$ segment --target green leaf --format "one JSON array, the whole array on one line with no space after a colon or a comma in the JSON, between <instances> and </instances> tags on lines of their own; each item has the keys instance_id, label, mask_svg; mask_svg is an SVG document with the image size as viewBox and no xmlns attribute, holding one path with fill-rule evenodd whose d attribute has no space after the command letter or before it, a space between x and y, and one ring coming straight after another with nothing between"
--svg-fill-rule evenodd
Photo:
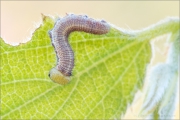
<instances>
[{"instance_id":1,"label":"green leaf","mask_svg":"<svg viewBox=\"0 0 180 120\"><path fill-rule=\"evenodd\" d=\"M180 34L178 29L177 31L172 33L170 40L173 41L169 49L166 61L165 63L159 63L153 67L152 68L150 72L148 85L147 87L147 91L145 92L146 96L143 104L143 108L141 114L145 114L142 116L146 116L152 119L159 120L169 119L173 119L175 113L174 113L177 106L178 90L178 83L177 85L179 78L179 57L180 53L179 49L180 45Z\"/></svg>"},{"instance_id":2,"label":"green leaf","mask_svg":"<svg viewBox=\"0 0 180 120\"><path fill-rule=\"evenodd\" d=\"M170 37L166 40L170 43L166 61L162 63L158 63L150 69L150 71L148 77L147 76L148 84L147 88L144 92L145 94L145 98L140 113L144 118L149 119L163 120L166 119L173 119L175 113L174 113L178 103L177 101L178 91L177 93L178 88L179 72L179 68L180 42L180 22L179 18L169 18L164 20L159 22L159 23L152 26L144 31L142 31L140 36L142 37L143 34L149 36L147 37L153 39L151 38L158 36L169 33Z\"/></svg>"},{"instance_id":3,"label":"green leaf","mask_svg":"<svg viewBox=\"0 0 180 120\"><path fill-rule=\"evenodd\" d=\"M70 34L69 41L75 55L75 65L70 83L66 85L62 86L51 81L48 76L49 70L56 65L56 56L47 32L54 26L54 20L49 17L43 17L43 23L34 33L31 40L27 43L16 46L7 45L1 38L0 40L1 80L1 119L85 119L105 119L120 118L125 112L129 103L131 103L137 90L142 87L147 65L150 61L151 55L151 47L149 41L152 36L148 36L144 37L146 31L141 33L141 34L127 33L121 30L111 27L110 32L104 35L95 35L82 32L74 32Z\"/></svg>"}]
</instances>

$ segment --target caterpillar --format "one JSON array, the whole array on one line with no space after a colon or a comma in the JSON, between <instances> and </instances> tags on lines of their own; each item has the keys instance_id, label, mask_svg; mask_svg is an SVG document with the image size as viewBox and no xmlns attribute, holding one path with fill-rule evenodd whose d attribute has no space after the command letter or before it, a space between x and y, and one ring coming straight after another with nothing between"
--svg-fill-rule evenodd
<instances>
[{"instance_id":1,"label":"caterpillar","mask_svg":"<svg viewBox=\"0 0 180 120\"><path fill-rule=\"evenodd\" d=\"M90 18L86 15L81 15L67 14L66 16L60 19L60 18L57 20L55 24L53 29L49 31L49 35L51 39L52 45L54 48L56 53L57 61L57 65L53 68L50 70L49 75L50 79L55 82L63 85L68 83L70 80L70 76L72 75L72 71L74 66L74 53L68 42L68 37L71 32L76 31L81 31L94 34L98 34L99 35L108 33L108 32L110 29L110 27L108 23L103 20L95 20L91 18Z\"/></svg>"}]
</instances>

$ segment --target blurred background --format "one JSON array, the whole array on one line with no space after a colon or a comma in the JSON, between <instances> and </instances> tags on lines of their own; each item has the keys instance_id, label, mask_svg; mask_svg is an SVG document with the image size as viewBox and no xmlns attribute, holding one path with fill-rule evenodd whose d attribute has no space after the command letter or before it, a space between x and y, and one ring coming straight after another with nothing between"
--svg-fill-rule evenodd
<instances>
[{"instance_id":1,"label":"blurred background","mask_svg":"<svg viewBox=\"0 0 180 120\"><path fill-rule=\"evenodd\" d=\"M66 15L66 13L82 14L86 14L90 17L97 19L102 19L115 25L119 27L131 30L135 30L144 28L159 21L168 17L174 16L179 17L179 1L110 1L52 1L1 1L1 31L0 35L7 43L11 44L15 44L21 42L25 42L30 40L32 32L39 26L42 21L41 17L41 13L46 15L57 16L57 15L62 17ZM152 64L155 64L160 61L164 61L166 57L166 48L164 40L168 37L167 36L163 36L151 44L156 44L158 49L154 49L157 56L152 60ZM140 118L138 115L137 110L142 101L138 99L134 102L133 106L128 109L126 115L125 113L124 119L136 119ZM179 106L176 111L175 118L179 120Z\"/></svg>"}]
</instances>

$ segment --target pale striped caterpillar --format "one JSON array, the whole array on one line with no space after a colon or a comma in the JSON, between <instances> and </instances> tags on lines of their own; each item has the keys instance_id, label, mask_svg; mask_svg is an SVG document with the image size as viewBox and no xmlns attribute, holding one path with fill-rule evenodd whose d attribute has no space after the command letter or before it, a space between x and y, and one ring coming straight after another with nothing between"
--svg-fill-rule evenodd
<instances>
[{"instance_id":1,"label":"pale striped caterpillar","mask_svg":"<svg viewBox=\"0 0 180 120\"><path fill-rule=\"evenodd\" d=\"M74 66L74 54L68 42L68 37L71 32L76 31L83 31L88 33L97 34L99 35L108 33L108 32L110 29L110 27L108 23L107 23L103 20L100 21L89 18L85 15L79 15L69 14L63 18L57 20L54 26L54 27L49 33L52 43L53 46L55 50L57 58L57 65L53 68L50 71L49 76L51 80L57 83L62 84L67 84L70 80L71 73Z\"/></svg>"}]
</instances>

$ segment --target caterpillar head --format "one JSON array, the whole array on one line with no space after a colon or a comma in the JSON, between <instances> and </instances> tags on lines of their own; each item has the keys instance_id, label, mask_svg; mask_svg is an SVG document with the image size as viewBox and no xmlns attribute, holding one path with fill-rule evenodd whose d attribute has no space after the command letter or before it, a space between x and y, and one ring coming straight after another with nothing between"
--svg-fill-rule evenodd
<instances>
[{"instance_id":1,"label":"caterpillar head","mask_svg":"<svg viewBox=\"0 0 180 120\"><path fill-rule=\"evenodd\" d=\"M52 68L49 73L49 76L52 81L59 84L64 85L68 83L69 83L70 79L70 77L64 75L59 71L55 68Z\"/></svg>"}]
</instances>

